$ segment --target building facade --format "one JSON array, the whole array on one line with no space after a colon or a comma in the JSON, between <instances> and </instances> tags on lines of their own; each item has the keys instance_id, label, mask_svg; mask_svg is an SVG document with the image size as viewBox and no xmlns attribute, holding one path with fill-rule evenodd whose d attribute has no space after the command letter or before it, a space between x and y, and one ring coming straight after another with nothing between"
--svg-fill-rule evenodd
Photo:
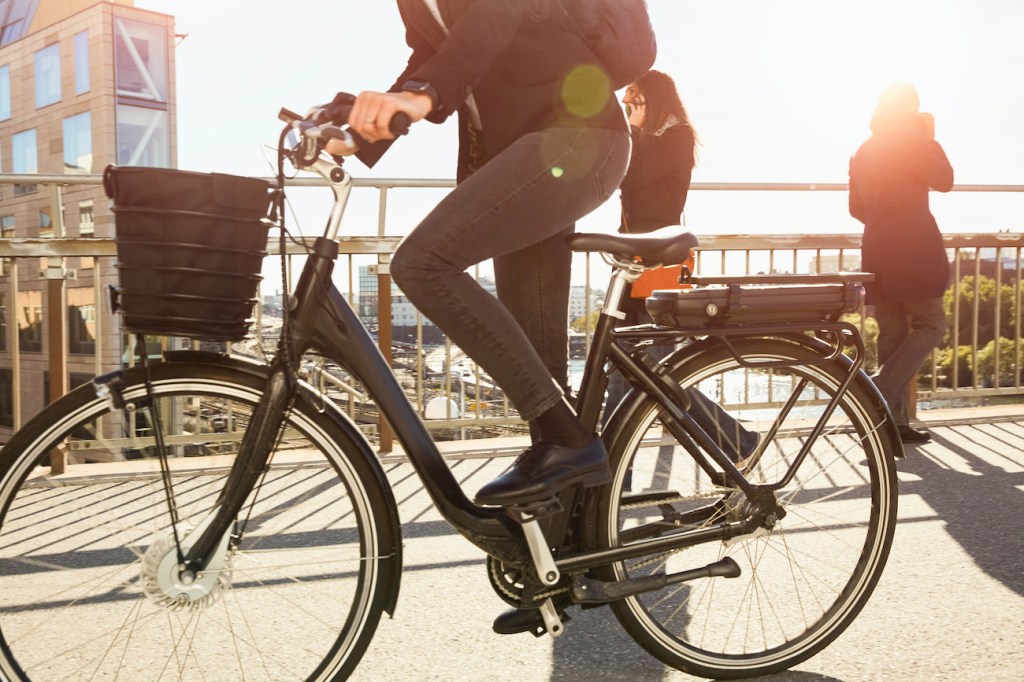
<instances>
[{"instance_id":1,"label":"building facade","mask_svg":"<svg viewBox=\"0 0 1024 682\"><path fill-rule=\"evenodd\" d=\"M19 174L100 174L108 164L176 167L174 55L174 17L134 7L131 1L61 0L6 0L0 4L0 172ZM27 420L52 398L48 371L52 349L47 317L58 313L66 319L65 344L68 386L73 387L95 375L122 366L125 352L120 326L103 299L108 285L117 281L112 258L22 259L1 264L0 280L0 436L11 431L17 413L21 421ZM0 231L5 238L113 238L113 219L102 187L72 185L59 188L33 183L0 186ZM66 273L61 301L55 301L43 273Z\"/></svg>"}]
</instances>

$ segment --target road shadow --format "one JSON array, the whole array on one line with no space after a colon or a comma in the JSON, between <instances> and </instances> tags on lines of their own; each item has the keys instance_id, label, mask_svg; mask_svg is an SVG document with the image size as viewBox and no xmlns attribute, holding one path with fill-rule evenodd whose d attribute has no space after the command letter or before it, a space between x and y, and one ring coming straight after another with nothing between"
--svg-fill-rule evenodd
<instances>
[{"instance_id":1,"label":"road shadow","mask_svg":"<svg viewBox=\"0 0 1024 682\"><path fill-rule=\"evenodd\" d=\"M1024 596L1024 534L1021 530L1021 514L1024 510L1024 472L1011 473L979 456L960 443L977 443L970 432L975 426L956 426L957 442L932 431L932 442L963 458L972 472L956 471L944 465L938 460L910 449L906 458L897 463L898 469L920 477L919 481L901 484L901 493L918 494L946 525L946 531L972 558L983 571L1018 594ZM1003 430L1001 453L1020 453L1020 437ZM984 434L984 439L999 438L999 429Z\"/></svg>"},{"instance_id":2,"label":"road shadow","mask_svg":"<svg viewBox=\"0 0 1024 682\"><path fill-rule=\"evenodd\" d=\"M607 606L584 611L576 606L569 610L572 620L567 624L565 635L554 640L552 651L553 664L550 679L554 682L654 682L664 680L672 673L678 681L678 672L658 661L630 638ZM753 677L744 679L777 682L845 682L836 677L792 670L773 675ZM594 670L601 670L600 677L595 677Z\"/></svg>"}]
</instances>

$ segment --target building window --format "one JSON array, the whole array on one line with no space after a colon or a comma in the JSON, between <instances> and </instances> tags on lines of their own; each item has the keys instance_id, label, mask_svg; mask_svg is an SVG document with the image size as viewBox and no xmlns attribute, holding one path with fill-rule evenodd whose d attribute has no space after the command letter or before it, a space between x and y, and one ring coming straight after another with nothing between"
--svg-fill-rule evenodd
<instances>
[{"instance_id":1,"label":"building window","mask_svg":"<svg viewBox=\"0 0 1024 682\"><path fill-rule=\"evenodd\" d=\"M42 352L42 293L38 291L20 291L17 295L19 349L23 352Z\"/></svg>"},{"instance_id":2,"label":"building window","mask_svg":"<svg viewBox=\"0 0 1024 682\"><path fill-rule=\"evenodd\" d=\"M4 368L0 370L0 426L9 427L13 427L13 373L12 369Z\"/></svg>"},{"instance_id":3,"label":"building window","mask_svg":"<svg viewBox=\"0 0 1024 682\"><path fill-rule=\"evenodd\" d=\"M39 236L41 238L53 238L53 227L52 220L50 215L49 208L43 208L38 210Z\"/></svg>"},{"instance_id":4,"label":"building window","mask_svg":"<svg viewBox=\"0 0 1024 682\"><path fill-rule=\"evenodd\" d=\"M14 215L2 215L0 218L0 238L9 239L15 237L15 219ZM13 266L14 260L10 258L0 258L0 276L6 276L10 274L10 270Z\"/></svg>"},{"instance_id":5,"label":"building window","mask_svg":"<svg viewBox=\"0 0 1024 682\"><path fill-rule=\"evenodd\" d=\"M8 65L0 66L0 120L6 120L11 118L11 100L10 77L10 69Z\"/></svg>"},{"instance_id":6,"label":"building window","mask_svg":"<svg viewBox=\"0 0 1024 682\"><path fill-rule=\"evenodd\" d=\"M41 108L60 101L60 87L61 83L60 68L60 46L58 42L35 52L35 89L36 107Z\"/></svg>"},{"instance_id":7,"label":"building window","mask_svg":"<svg viewBox=\"0 0 1024 682\"><path fill-rule=\"evenodd\" d=\"M33 174L38 172L36 144L36 131L32 129L18 133L12 136L12 172L16 174ZM20 184L14 186L15 196L37 191L37 184Z\"/></svg>"},{"instance_id":8,"label":"building window","mask_svg":"<svg viewBox=\"0 0 1024 682\"><path fill-rule=\"evenodd\" d=\"M115 43L116 83L118 96L148 100L154 102L167 102L167 63L166 30L163 26L136 21L120 17L114 17Z\"/></svg>"},{"instance_id":9,"label":"building window","mask_svg":"<svg viewBox=\"0 0 1024 682\"><path fill-rule=\"evenodd\" d=\"M169 156L168 116L166 111L122 105L117 106L117 140L118 148L117 163L121 165L140 165L154 167L169 167Z\"/></svg>"},{"instance_id":10,"label":"building window","mask_svg":"<svg viewBox=\"0 0 1024 682\"><path fill-rule=\"evenodd\" d=\"M92 236L94 233L94 205L93 201L84 201L79 203L79 236Z\"/></svg>"},{"instance_id":11,"label":"building window","mask_svg":"<svg viewBox=\"0 0 1024 682\"><path fill-rule=\"evenodd\" d=\"M96 310L94 292L91 287L77 287L67 289L68 311L68 353L73 354L94 354L96 349Z\"/></svg>"},{"instance_id":12,"label":"building window","mask_svg":"<svg viewBox=\"0 0 1024 682\"><path fill-rule=\"evenodd\" d=\"M64 119L63 123L64 149L64 166L65 172L78 172L89 173L92 169L92 152L91 115L88 111L81 114Z\"/></svg>"},{"instance_id":13,"label":"building window","mask_svg":"<svg viewBox=\"0 0 1024 682\"><path fill-rule=\"evenodd\" d=\"M90 91L90 77L89 40L88 31L83 31L74 35L74 57L75 79L75 94L79 95Z\"/></svg>"}]
</instances>

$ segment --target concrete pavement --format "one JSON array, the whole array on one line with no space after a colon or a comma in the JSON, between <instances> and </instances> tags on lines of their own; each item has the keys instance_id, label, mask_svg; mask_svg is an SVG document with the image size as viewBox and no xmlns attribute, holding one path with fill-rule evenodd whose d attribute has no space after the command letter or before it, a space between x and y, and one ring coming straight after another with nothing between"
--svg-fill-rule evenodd
<instances>
[{"instance_id":1,"label":"concrete pavement","mask_svg":"<svg viewBox=\"0 0 1024 682\"><path fill-rule=\"evenodd\" d=\"M1024 681L1024 410L1017 408L921 412L933 435L932 443L908 449L908 458L899 462L900 522L885 573L867 606L855 622L833 645L793 670L767 678L781 682L888 680ZM545 682L652 681L676 682L699 679L665 667L627 637L609 609L573 610L563 638L493 635L490 623L505 606L488 584L482 553L449 529L433 510L408 464L391 459L387 469L398 499L405 540L405 572L396 617L383 621L353 680L432 680ZM499 474L509 462L508 458L454 460L453 469L469 491Z\"/></svg>"}]
</instances>

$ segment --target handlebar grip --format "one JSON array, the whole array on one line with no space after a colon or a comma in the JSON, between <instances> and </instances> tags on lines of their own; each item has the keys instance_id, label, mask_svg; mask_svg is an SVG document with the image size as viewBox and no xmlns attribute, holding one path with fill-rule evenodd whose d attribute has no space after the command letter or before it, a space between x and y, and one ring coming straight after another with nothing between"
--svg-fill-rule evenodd
<instances>
[{"instance_id":1,"label":"handlebar grip","mask_svg":"<svg viewBox=\"0 0 1024 682\"><path fill-rule=\"evenodd\" d=\"M411 124L411 120L405 112L398 111L393 115L389 123L389 132L397 138L408 133Z\"/></svg>"},{"instance_id":2,"label":"handlebar grip","mask_svg":"<svg viewBox=\"0 0 1024 682\"><path fill-rule=\"evenodd\" d=\"M291 111L286 108L282 108L279 112L278 116L279 120L287 123L291 123L295 121L302 120L303 117L296 113Z\"/></svg>"}]
</instances>

